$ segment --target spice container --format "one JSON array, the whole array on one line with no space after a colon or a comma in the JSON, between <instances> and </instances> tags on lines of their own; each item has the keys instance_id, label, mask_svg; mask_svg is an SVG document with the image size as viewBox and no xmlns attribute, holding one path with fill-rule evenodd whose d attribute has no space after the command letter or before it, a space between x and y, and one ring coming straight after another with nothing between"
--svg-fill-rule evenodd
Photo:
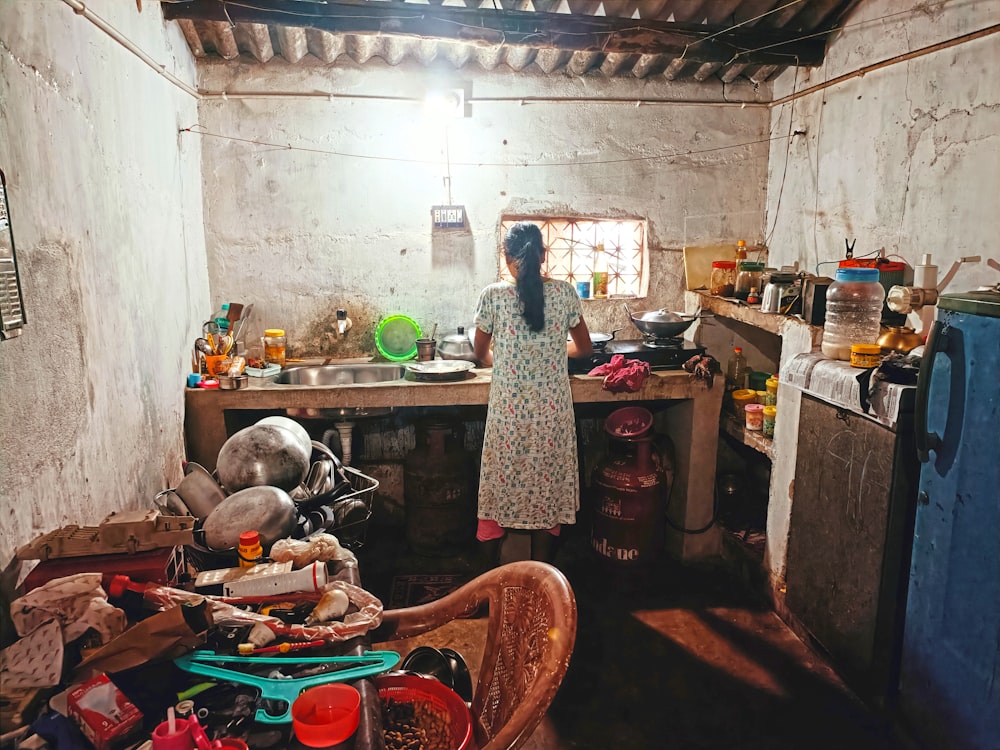
<instances>
[{"instance_id":1,"label":"spice container","mask_svg":"<svg viewBox=\"0 0 1000 750\"><path fill-rule=\"evenodd\" d=\"M756 391L749 389L740 389L732 392L732 399L737 413L742 412L745 406L756 402Z\"/></svg>"},{"instance_id":2,"label":"spice container","mask_svg":"<svg viewBox=\"0 0 1000 750\"><path fill-rule=\"evenodd\" d=\"M749 296L751 289L761 289L761 278L764 267L764 262L748 261L740 261L737 266L737 275L736 275L734 296L739 299L746 301Z\"/></svg>"},{"instance_id":3,"label":"spice container","mask_svg":"<svg viewBox=\"0 0 1000 750\"><path fill-rule=\"evenodd\" d=\"M765 437L769 437L773 438L777 411L776 406L765 406L762 413L763 417L762 422L762 431Z\"/></svg>"},{"instance_id":4,"label":"spice container","mask_svg":"<svg viewBox=\"0 0 1000 750\"><path fill-rule=\"evenodd\" d=\"M749 403L744 407L745 417L745 425L747 430L754 431L762 431L763 427L763 414L764 406L756 403Z\"/></svg>"},{"instance_id":5,"label":"spice container","mask_svg":"<svg viewBox=\"0 0 1000 750\"><path fill-rule=\"evenodd\" d=\"M284 368L286 361L286 342L285 331L282 329L266 329L263 340L264 348L264 360L265 364L277 364Z\"/></svg>"},{"instance_id":6,"label":"spice container","mask_svg":"<svg viewBox=\"0 0 1000 750\"><path fill-rule=\"evenodd\" d=\"M709 289L711 295L726 297L732 297L735 289L736 267L736 261L713 261Z\"/></svg>"},{"instance_id":7,"label":"spice container","mask_svg":"<svg viewBox=\"0 0 1000 750\"><path fill-rule=\"evenodd\" d=\"M877 344L852 344L851 349L850 363L852 367L863 368L868 368L877 367L881 361L881 347Z\"/></svg>"},{"instance_id":8,"label":"spice container","mask_svg":"<svg viewBox=\"0 0 1000 750\"><path fill-rule=\"evenodd\" d=\"M776 406L776 402L779 383L777 372L766 381L765 388L766 395L765 398L765 406Z\"/></svg>"},{"instance_id":9,"label":"spice container","mask_svg":"<svg viewBox=\"0 0 1000 750\"><path fill-rule=\"evenodd\" d=\"M766 390L759 390L755 391L756 396L755 402L762 405L766 405L766 400L767 394Z\"/></svg>"},{"instance_id":10,"label":"spice container","mask_svg":"<svg viewBox=\"0 0 1000 750\"><path fill-rule=\"evenodd\" d=\"M239 567L254 567L257 560L263 556L263 549L260 540L259 532L255 530L249 530L241 533L239 537L238 553L239 563Z\"/></svg>"}]
</instances>

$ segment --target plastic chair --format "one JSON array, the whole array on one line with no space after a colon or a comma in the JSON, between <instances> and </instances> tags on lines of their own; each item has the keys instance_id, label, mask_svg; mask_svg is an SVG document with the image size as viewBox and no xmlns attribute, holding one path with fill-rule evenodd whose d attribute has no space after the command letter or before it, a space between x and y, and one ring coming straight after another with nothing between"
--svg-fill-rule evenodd
<instances>
[{"instance_id":1,"label":"plastic chair","mask_svg":"<svg viewBox=\"0 0 1000 750\"><path fill-rule=\"evenodd\" d=\"M485 601L490 609L482 663L471 706L477 744L481 750L513 750L523 745L543 718L566 673L576 639L577 611L575 596L566 577L555 566L535 561L519 561L500 566L481 575L441 599L414 607L384 611L381 625L371 635L372 642L386 642L420 635L458 618L474 615Z\"/></svg>"}]
</instances>

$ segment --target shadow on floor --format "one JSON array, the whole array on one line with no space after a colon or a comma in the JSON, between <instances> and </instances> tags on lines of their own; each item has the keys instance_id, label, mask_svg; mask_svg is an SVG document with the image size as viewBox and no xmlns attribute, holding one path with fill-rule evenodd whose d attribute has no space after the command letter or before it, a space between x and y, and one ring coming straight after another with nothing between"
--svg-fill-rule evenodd
<instances>
[{"instance_id":1,"label":"shadow on floor","mask_svg":"<svg viewBox=\"0 0 1000 750\"><path fill-rule=\"evenodd\" d=\"M750 750L896 750L883 725L847 690L822 658L809 649L722 563L686 567L665 559L646 572L610 568L591 553L584 528L566 527L556 561L574 587L579 610L577 641L571 666L543 724L526 747L534 750L629 748L635 750L675 747L687 750L743 748ZM446 558L421 557L408 553L398 530L372 528L368 546L359 553L364 586L386 603L395 577L408 574L447 574L470 580L477 573L473 552ZM448 636L467 648L462 652L475 675L478 671L479 653L469 653L484 635L484 620L456 624Z\"/></svg>"}]
</instances>

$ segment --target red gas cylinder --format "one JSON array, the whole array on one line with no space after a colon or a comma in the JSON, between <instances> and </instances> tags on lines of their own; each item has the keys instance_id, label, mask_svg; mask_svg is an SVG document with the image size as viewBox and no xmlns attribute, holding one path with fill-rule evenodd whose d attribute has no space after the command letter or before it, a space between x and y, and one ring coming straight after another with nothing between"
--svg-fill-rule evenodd
<instances>
[{"instance_id":1,"label":"red gas cylinder","mask_svg":"<svg viewBox=\"0 0 1000 750\"><path fill-rule=\"evenodd\" d=\"M605 429L613 439L608 458L596 468L593 481L595 502L591 534L591 545L599 557L617 565L635 567L653 562L663 549L664 539L666 480L659 458L654 451L654 435L652 431L652 414L640 407L628 407L614 413L606 420ZM628 410L627 416L618 414Z\"/></svg>"}]
</instances>

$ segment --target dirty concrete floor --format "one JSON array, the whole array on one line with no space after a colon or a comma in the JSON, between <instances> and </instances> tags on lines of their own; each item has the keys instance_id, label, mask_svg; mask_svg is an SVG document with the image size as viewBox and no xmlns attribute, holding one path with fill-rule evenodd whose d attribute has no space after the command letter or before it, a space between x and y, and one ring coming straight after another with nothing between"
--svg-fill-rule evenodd
<instances>
[{"instance_id":1,"label":"dirty concrete floor","mask_svg":"<svg viewBox=\"0 0 1000 750\"><path fill-rule=\"evenodd\" d=\"M548 750L628 748L638 750L674 747L689 750L741 748L751 750L896 750L882 724L856 700L822 659L795 636L787 626L722 563L690 567L663 559L648 574L606 567L587 548L586 528L567 527L555 563L567 574L577 596L579 619L576 647L568 673L546 717L526 746L530 750ZM447 558L422 557L408 552L400 530L372 527L366 547L360 554L363 585L388 603L393 576L420 573L458 573L471 577L476 572L473 553ZM467 659L475 682L486 619L459 620L435 634L391 646L405 655L415 645L452 646ZM517 541L505 550L506 557L518 554Z\"/></svg>"}]
</instances>

